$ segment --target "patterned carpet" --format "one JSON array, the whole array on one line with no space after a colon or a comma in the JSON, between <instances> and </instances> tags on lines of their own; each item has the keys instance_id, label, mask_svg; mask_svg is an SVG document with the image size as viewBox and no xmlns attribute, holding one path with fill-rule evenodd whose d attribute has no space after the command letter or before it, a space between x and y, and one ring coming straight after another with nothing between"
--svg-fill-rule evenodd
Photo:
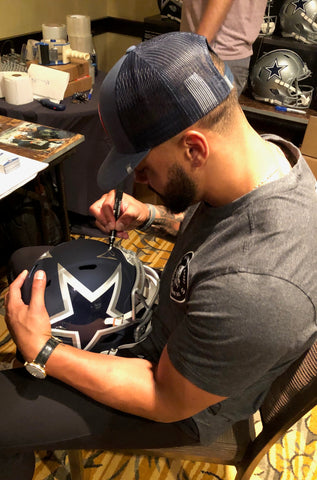
<instances>
[{"instance_id":1,"label":"patterned carpet","mask_svg":"<svg viewBox=\"0 0 317 480\"><path fill-rule=\"evenodd\" d=\"M235 467L198 462L175 460L142 456L131 456L98 450L90 451L83 451L85 474L85 480L208 480L212 479L223 480L233 480L236 472ZM303 418L276 443L262 460L252 475L251 480L316 480L317 476L317 406ZM140 259L145 263L156 268L163 268L173 246L171 243L159 240L147 235L133 232L128 240L121 241L123 247L136 251ZM41 451L36 453L36 467L34 480L71 480L69 471L68 458L65 451ZM6 328L4 321L3 297L6 290L6 283L3 279L0 285L0 362L8 361L14 358L15 348Z\"/></svg>"}]
</instances>

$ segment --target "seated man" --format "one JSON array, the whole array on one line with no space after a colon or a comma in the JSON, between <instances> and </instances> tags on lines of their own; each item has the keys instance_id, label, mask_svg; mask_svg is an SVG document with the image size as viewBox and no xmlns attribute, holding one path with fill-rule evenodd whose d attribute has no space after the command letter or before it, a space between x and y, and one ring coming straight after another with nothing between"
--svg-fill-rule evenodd
<instances>
[{"instance_id":1,"label":"seated man","mask_svg":"<svg viewBox=\"0 0 317 480\"><path fill-rule=\"evenodd\" d=\"M231 74L210 50L205 38L196 34L175 32L156 37L128 50L105 78L100 95L100 112L103 123L113 142L113 147L99 172L99 182L107 193L90 208L101 230L108 232L115 228L120 236L126 236L129 228L150 228L159 233L165 229L176 238L175 246L160 281L159 303L152 315L152 330L148 337L132 351L130 357L108 356L82 350L52 341L50 320L44 303L45 273L40 270L35 275L29 307L21 300L21 290L26 274L25 270L12 282L6 301L8 327L25 361L32 362L44 348L46 355L46 380L35 380L22 368L0 373L1 405L1 478L32 480L32 450L40 448L134 448L209 443L232 424L256 411L274 379L317 339L315 311L317 302L317 199L313 175L296 147L275 135L259 136L248 123L239 105ZM168 209L146 205L127 195L123 196L119 218L115 221L113 214L114 188L134 170L136 181L145 182L161 196Z\"/></svg>"}]
</instances>

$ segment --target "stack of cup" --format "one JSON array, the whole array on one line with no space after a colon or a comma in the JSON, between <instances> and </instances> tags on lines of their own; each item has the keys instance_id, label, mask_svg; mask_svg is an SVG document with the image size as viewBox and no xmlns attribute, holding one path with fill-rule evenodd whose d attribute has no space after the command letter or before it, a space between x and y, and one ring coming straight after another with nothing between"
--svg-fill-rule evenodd
<instances>
[{"instance_id":1,"label":"stack of cup","mask_svg":"<svg viewBox=\"0 0 317 480\"><path fill-rule=\"evenodd\" d=\"M67 36L66 25L64 24L50 23L48 24L42 24L42 31L43 41L47 43L51 42L52 41L58 43L65 43L67 40Z\"/></svg>"},{"instance_id":2,"label":"stack of cup","mask_svg":"<svg viewBox=\"0 0 317 480\"><path fill-rule=\"evenodd\" d=\"M66 21L67 19L67 30L68 40L70 44L71 49L89 53L91 54L93 50L93 46L91 30L90 17L83 15L68 15Z\"/></svg>"}]
</instances>

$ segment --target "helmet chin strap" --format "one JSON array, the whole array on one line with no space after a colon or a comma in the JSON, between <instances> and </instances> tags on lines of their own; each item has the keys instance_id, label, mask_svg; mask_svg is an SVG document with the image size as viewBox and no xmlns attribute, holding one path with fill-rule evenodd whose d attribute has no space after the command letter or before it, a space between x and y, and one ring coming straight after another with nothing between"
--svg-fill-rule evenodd
<instances>
[{"instance_id":1,"label":"helmet chin strap","mask_svg":"<svg viewBox=\"0 0 317 480\"><path fill-rule=\"evenodd\" d=\"M118 326L133 322L132 315L132 311L128 312L126 312L126 313L118 317L108 317L104 319L104 325L115 326L113 327Z\"/></svg>"},{"instance_id":2,"label":"helmet chin strap","mask_svg":"<svg viewBox=\"0 0 317 480\"><path fill-rule=\"evenodd\" d=\"M114 355L114 356L121 350L131 348L140 343L148 336L152 329L151 321L150 320L151 316L151 312L148 312L144 319L142 321L137 327L134 332L134 339L135 341L131 343L118 346L118 348L112 348L108 350L101 351L100 353L108 355Z\"/></svg>"}]
</instances>

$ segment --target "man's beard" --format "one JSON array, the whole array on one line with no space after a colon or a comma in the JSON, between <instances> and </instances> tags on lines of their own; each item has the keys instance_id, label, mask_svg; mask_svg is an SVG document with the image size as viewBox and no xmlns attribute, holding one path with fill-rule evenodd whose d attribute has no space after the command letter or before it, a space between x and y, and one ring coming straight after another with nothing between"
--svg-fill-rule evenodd
<instances>
[{"instance_id":1,"label":"man's beard","mask_svg":"<svg viewBox=\"0 0 317 480\"><path fill-rule=\"evenodd\" d=\"M179 165L174 164L169 168L168 177L168 181L163 193L161 194L150 187L155 193L159 195L167 209L175 214L183 212L192 204L196 203L197 193L197 189L195 184L192 180Z\"/></svg>"}]
</instances>

